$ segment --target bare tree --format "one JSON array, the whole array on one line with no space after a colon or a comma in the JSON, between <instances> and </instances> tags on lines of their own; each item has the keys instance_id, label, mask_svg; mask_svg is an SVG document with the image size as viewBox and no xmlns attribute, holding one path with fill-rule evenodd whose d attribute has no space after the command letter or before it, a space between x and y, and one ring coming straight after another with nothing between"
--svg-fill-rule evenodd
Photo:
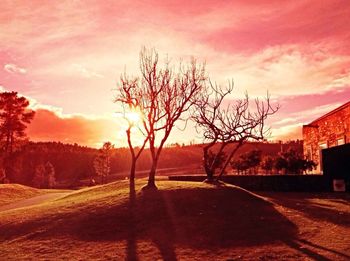
<instances>
[{"instance_id":1,"label":"bare tree","mask_svg":"<svg viewBox=\"0 0 350 261\"><path fill-rule=\"evenodd\" d=\"M192 119L195 121L197 128L201 129L203 133L205 145L203 148L203 162L207 177L208 182L214 181L216 167L215 166L216 159L209 160L209 156L213 147L217 144L218 148L215 154L217 158L222 154L229 144L236 144L229 151L225 162L219 171L217 181L221 178L232 158L238 150L246 141L253 140L263 140L268 131L265 126L266 118L273 114L278 110L279 106L274 107L271 105L269 95L262 101L256 98L253 106L247 93L243 99L239 99L234 102L224 106L224 100L233 90L233 82L229 83L226 88L222 88L209 82L205 89L195 103L194 109L192 113ZM256 107L253 111L251 107Z\"/></svg>"},{"instance_id":2,"label":"bare tree","mask_svg":"<svg viewBox=\"0 0 350 261\"><path fill-rule=\"evenodd\" d=\"M118 88L118 95L114 102L121 103L123 110L123 118L128 122L128 127L126 131L128 146L130 151L131 157L131 164L129 178L130 184L130 188L134 191L134 182L135 178L136 166L137 161L144 149L147 142L149 138L142 129L145 124L145 119L142 111L140 106L142 97L140 93L138 79L136 78L131 79L125 74L121 76L120 81ZM143 137L142 145L139 147L134 147L132 140L132 132L133 128L137 128L140 132Z\"/></svg>"},{"instance_id":3,"label":"bare tree","mask_svg":"<svg viewBox=\"0 0 350 261\"><path fill-rule=\"evenodd\" d=\"M171 132L175 124L189 109L204 85L206 79L204 65L198 65L194 59L187 65L180 64L179 69L176 70L171 67L169 60L166 60L164 66L159 65L158 53L154 49L148 50L144 47L140 53L140 63L141 77L130 81L133 91L130 96L123 102L134 106L134 101L143 115L142 128L149 145L152 163L146 188L156 188L155 181L155 177L157 166L163 147Z\"/></svg>"}]
</instances>

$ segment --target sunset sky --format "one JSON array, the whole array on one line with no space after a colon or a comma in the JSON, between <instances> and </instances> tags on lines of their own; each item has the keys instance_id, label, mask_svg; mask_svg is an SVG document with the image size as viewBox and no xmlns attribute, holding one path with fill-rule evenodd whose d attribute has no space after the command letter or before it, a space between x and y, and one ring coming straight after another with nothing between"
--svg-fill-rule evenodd
<instances>
[{"instance_id":1,"label":"sunset sky","mask_svg":"<svg viewBox=\"0 0 350 261\"><path fill-rule=\"evenodd\" d=\"M27 131L31 139L37 141L54 140L98 147L104 141L109 140L117 146L125 146L124 123L116 114L120 109L113 102L117 80L124 71L136 75L138 71L138 56L142 46L157 48L161 57L169 56L175 64L182 58L185 62L192 56L205 62L210 78L220 84L226 84L229 79L234 79L236 91L229 99L233 99L247 90L251 97L263 96L268 90L274 100L281 105L281 109L270 121L273 139L292 139L301 138L301 126L348 101L350 97L350 4L348 0L328 1L313 0L273 1L259 0L219 1L160 1L81 1L77 0L61 1L23 1L3 0L0 4L0 90L17 91L31 100L32 106L38 113ZM192 139L201 140L191 127L184 134L177 129L169 142L188 142Z\"/></svg>"}]
</instances>

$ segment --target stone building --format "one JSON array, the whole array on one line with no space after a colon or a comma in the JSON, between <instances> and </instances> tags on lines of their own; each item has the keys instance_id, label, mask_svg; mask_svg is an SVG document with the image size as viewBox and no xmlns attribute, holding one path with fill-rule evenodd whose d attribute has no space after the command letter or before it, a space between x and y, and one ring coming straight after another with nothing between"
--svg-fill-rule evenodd
<instances>
[{"instance_id":1,"label":"stone building","mask_svg":"<svg viewBox=\"0 0 350 261\"><path fill-rule=\"evenodd\" d=\"M340 145L347 143L350 143L350 101L343 105L324 115L315 120L308 124L303 126L304 154L308 159L311 159L317 163L318 165L314 173L322 173L322 157L321 150L323 149Z\"/></svg>"}]
</instances>

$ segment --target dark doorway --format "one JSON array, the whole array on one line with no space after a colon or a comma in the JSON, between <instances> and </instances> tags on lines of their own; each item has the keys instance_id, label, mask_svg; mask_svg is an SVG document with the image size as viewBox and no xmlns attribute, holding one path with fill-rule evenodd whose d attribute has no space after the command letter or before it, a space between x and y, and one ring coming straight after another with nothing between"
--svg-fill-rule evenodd
<instances>
[{"instance_id":1,"label":"dark doorway","mask_svg":"<svg viewBox=\"0 0 350 261\"><path fill-rule=\"evenodd\" d=\"M327 176L332 183L334 179L335 180L345 180L346 190L349 191L350 187L350 144L345 144L338 146L322 150L323 175Z\"/></svg>"}]
</instances>

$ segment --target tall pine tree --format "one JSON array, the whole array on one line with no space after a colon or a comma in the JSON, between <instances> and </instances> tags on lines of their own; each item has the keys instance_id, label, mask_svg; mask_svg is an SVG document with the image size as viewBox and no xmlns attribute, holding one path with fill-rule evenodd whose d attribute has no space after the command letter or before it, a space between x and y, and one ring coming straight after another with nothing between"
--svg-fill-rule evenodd
<instances>
[{"instance_id":1,"label":"tall pine tree","mask_svg":"<svg viewBox=\"0 0 350 261\"><path fill-rule=\"evenodd\" d=\"M34 116L35 112L29 109L28 110L29 102L25 97L19 97L17 92L4 92L0 94L0 139L2 146L2 150L7 154L11 154L13 151L17 141L26 137L25 130L28 124L30 123Z\"/></svg>"}]
</instances>

